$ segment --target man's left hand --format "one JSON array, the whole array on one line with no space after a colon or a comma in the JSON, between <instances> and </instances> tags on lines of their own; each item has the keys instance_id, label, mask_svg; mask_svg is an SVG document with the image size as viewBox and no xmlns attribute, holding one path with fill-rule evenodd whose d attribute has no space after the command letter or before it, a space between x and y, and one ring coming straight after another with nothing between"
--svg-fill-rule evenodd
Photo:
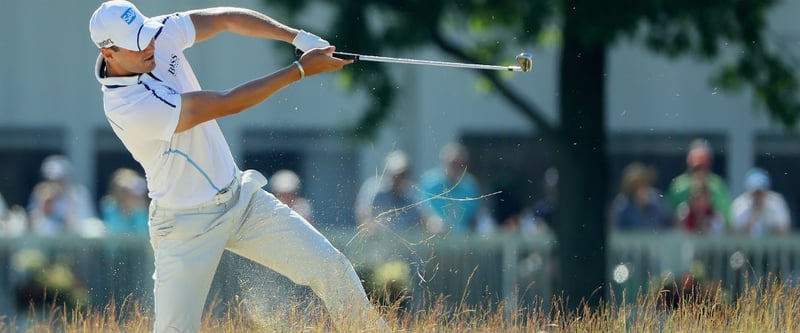
<instances>
[{"instance_id":1,"label":"man's left hand","mask_svg":"<svg viewBox=\"0 0 800 333\"><path fill-rule=\"evenodd\" d=\"M313 34L303 30L299 30L292 43L296 48L301 50L304 52L316 48L325 48L331 45L329 42Z\"/></svg>"}]
</instances>

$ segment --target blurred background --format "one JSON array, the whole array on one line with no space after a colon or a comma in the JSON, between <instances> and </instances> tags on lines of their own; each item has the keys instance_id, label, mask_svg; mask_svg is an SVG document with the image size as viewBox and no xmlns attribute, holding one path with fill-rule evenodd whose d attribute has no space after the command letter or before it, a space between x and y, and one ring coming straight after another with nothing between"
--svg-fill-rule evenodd
<instances>
[{"instance_id":1,"label":"blurred background","mask_svg":"<svg viewBox=\"0 0 800 333\"><path fill-rule=\"evenodd\" d=\"M800 13L800 2L763 2L751 26L741 4L679 8L639 5L624 10L612 0L593 14L620 20L585 20L597 28L575 32L566 28L587 14L559 1L534 1L524 4L438 1L410 2L404 10L392 2L348 2L339 6L323 1L139 1L134 2L146 16L210 6L233 5L256 9L290 25L316 33L346 52L435 60L511 64L520 51L534 54L532 73L487 73L464 69L356 63L345 73L320 75L289 86L247 112L218 120L241 168L258 170L269 176L287 169L294 174L272 183L303 198L314 224L343 245L365 222L358 205L371 207L376 195L365 185L371 178L390 179L397 170L386 156L397 149L405 153L400 169L415 184L407 186L419 196L427 171L445 166L449 144L459 142L468 155L462 163L475 181L471 207L455 207L465 226L462 232L434 207L420 215L441 215L446 229L422 228L450 247L429 244L404 261L414 264L435 255L459 279L441 283L445 272L426 282L428 290L458 293L475 267L482 267L475 280L475 303L493 292L499 299L520 301L564 288L589 297L568 282L571 262L563 260L579 234L591 239L580 253L599 253L603 259L585 290L608 281L632 288L666 272L679 276L692 274L733 286L741 282L743 265L756 274L776 273L790 278L800 270L800 247L793 241L800 209L800 188L795 185L800 169L800 139L793 129L797 111L800 38L795 19ZM34 293L37 276L63 262L79 295L94 302L105 302L114 294L148 295L151 284L142 170L114 135L103 113L101 91L93 71L98 52L88 37L88 19L100 1L51 2L37 1L7 2L0 25L3 88L0 92L0 206L2 260L0 310L11 311ZM224 34L185 51L204 89L223 90L283 67L293 60L292 45ZM776 223L740 216L755 209L735 199L755 191L779 194ZM789 78L776 76L775 64L746 46L757 42L770 52L785 56ZM372 251L344 248L374 276ZM550 216L554 209L588 211L591 217ZM564 72L573 69L590 84L577 86ZM49 213L60 210L77 222L59 222ZM701 180L677 180L678 175L702 171ZM710 192L707 206L691 201L703 191ZM63 209L54 200L62 193L73 193ZM420 29L397 30L416 18ZM247 265L229 257L221 267ZM535 282L530 296L517 294ZM592 90L594 94L572 93L571 88ZM791 102L769 98L772 91ZM588 68L582 57L601 65ZM717 186L705 181L718 176ZM584 210L587 199L596 205ZM395 253L409 250L401 244ZM341 23L349 15L352 24Z\"/></svg>"}]
</instances>

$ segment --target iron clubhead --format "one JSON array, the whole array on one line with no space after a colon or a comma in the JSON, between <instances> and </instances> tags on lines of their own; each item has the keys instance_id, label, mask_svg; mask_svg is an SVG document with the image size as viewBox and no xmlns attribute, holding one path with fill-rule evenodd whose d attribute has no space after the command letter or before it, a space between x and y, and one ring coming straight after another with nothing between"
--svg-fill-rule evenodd
<instances>
[{"instance_id":1,"label":"iron clubhead","mask_svg":"<svg viewBox=\"0 0 800 333\"><path fill-rule=\"evenodd\" d=\"M530 72L532 69L533 60L532 58L532 54L524 52L517 55L516 59L520 66L520 69L524 72Z\"/></svg>"}]
</instances>

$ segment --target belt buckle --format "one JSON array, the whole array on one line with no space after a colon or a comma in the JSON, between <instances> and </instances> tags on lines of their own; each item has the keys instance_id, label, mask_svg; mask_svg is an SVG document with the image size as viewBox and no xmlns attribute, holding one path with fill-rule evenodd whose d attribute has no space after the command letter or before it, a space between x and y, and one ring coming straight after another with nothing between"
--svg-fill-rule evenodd
<instances>
[{"instance_id":1,"label":"belt buckle","mask_svg":"<svg viewBox=\"0 0 800 333\"><path fill-rule=\"evenodd\" d=\"M233 186L229 186L221 190L214 196L214 200L216 204L222 204L227 202L230 198L230 192Z\"/></svg>"}]
</instances>

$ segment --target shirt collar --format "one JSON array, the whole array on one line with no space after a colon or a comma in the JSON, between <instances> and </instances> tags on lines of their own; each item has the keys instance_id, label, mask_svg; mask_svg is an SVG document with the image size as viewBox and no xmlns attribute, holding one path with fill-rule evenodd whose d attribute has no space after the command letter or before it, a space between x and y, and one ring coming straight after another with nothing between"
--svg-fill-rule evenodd
<instances>
[{"instance_id":1,"label":"shirt collar","mask_svg":"<svg viewBox=\"0 0 800 333\"><path fill-rule=\"evenodd\" d=\"M123 86L134 85L138 83L141 75L124 76L114 77L105 77L104 70L106 65L104 57L99 53L96 63L95 70L95 75L97 80L103 85L110 88Z\"/></svg>"}]
</instances>

